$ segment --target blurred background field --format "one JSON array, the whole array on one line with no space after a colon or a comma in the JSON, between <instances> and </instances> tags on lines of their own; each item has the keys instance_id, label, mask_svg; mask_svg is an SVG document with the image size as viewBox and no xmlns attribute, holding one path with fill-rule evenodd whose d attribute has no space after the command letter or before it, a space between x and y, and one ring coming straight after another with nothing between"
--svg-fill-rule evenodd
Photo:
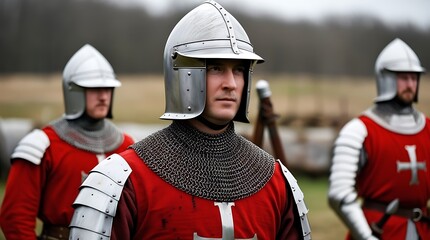
<instances>
[{"instance_id":1,"label":"blurred background field","mask_svg":"<svg viewBox=\"0 0 430 240\"><path fill-rule=\"evenodd\" d=\"M258 108L258 97L255 90L255 84L260 78L269 81L275 110L280 116L278 120L280 124L298 127L311 125L316 126L337 126L347 119L358 114L371 105L376 94L376 85L373 77L317 77L305 75L263 75L254 74L253 79L252 91L249 109L251 122L255 119ZM29 118L38 124L44 124L63 114L64 109L60 74L11 74L7 75L0 75L0 118ZM116 122L133 122L145 124L162 124L166 122L159 119L164 110L164 92L163 77L159 75L121 75L117 77L122 81L123 85L115 90L114 113ZM420 85L420 91L418 108L427 115L430 115L430 82L429 76L423 75Z\"/></svg>"},{"instance_id":2,"label":"blurred background field","mask_svg":"<svg viewBox=\"0 0 430 240\"><path fill-rule=\"evenodd\" d=\"M278 123L280 127L287 127L295 130L316 127L330 128L336 131L348 120L370 106L376 93L374 78L322 77L320 78L302 75L282 75L264 76L256 74L253 81L252 90L252 96L249 107L251 123L248 127L252 130L258 108L258 103L255 85L257 80L264 79L269 82L272 93L272 98L275 111L279 116ZM19 118L30 119L36 126L41 126L62 115L63 111L63 104L60 74L45 74L39 75L19 74L0 75L0 117L5 118ZM118 123L161 124L168 124L158 118L164 112L164 96L163 79L161 75L118 75L124 86L115 89L114 121ZM308 174L304 171L293 171L305 195L306 201L310 210L310 217L314 239L340 239L346 231L344 226L328 207L326 197L328 184L326 173L321 173L317 176ZM428 76L424 76L420 83L420 97L417 107L430 116L430 83ZM0 191L1 200L3 195L4 180L2 180ZM292 157L290 152L286 151L287 159Z\"/></svg>"}]
</instances>

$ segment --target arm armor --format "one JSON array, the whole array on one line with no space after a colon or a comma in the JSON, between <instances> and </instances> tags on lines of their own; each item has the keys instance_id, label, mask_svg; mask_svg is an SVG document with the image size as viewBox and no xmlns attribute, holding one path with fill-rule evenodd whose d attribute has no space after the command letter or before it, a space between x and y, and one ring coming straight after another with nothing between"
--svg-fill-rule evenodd
<instances>
[{"instance_id":1,"label":"arm armor","mask_svg":"<svg viewBox=\"0 0 430 240\"><path fill-rule=\"evenodd\" d=\"M110 239L113 220L116 213L117 206L125 183L132 171L130 167L124 159L119 154L114 154L101 162L93 169L80 187L80 191L73 205L75 209L73 217L69 227L70 229L70 240L75 239L95 240Z\"/></svg>"},{"instance_id":2,"label":"arm armor","mask_svg":"<svg viewBox=\"0 0 430 240\"><path fill-rule=\"evenodd\" d=\"M301 223L303 234L303 239L307 240L311 239L311 231L307 215L309 210L308 209L305 204L304 199L304 195L299 186L296 179L294 177L286 167L278 160L277 160L281 166L282 172L285 178L288 182L291 189L292 194L293 192L293 197L297 206L299 216L300 216Z\"/></svg>"},{"instance_id":3,"label":"arm armor","mask_svg":"<svg viewBox=\"0 0 430 240\"><path fill-rule=\"evenodd\" d=\"M363 143L367 135L367 129L363 122L358 119L353 119L343 127L335 143L332 162L331 171L329 182L328 200L331 207L346 225L355 239L373 239L371 230L368 224L360 205L357 200L357 193L355 188L357 172L360 170L360 163L363 151Z\"/></svg>"},{"instance_id":4,"label":"arm armor","mask_svg":"<svg viewBox=\"0 0 430 240\"><path fill-rule=\"evenodd\" d=\"M17 158L26 160L36 165L39 165L43 156L44 156L46 150L50 145L50 141L48 137L45 132L39 129L35 129L24 137L25 138L21 139L11 156L11 159L15 159Z\"/></svg>"}]
</instances>

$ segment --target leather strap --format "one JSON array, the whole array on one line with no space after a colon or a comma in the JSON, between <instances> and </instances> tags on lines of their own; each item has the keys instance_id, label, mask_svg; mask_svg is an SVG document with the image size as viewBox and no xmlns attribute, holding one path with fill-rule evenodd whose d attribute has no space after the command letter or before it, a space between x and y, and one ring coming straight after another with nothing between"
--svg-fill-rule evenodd
<instances>
[{"instance_id":1,"label":"leather strap","mask_svg":"<svg viewBox=\"0 0 430 240\"><path fill-rule=\"evenodd\" d=\"M57 226L44 224L43 228L42 233L38 239L41 240L68 240L69 236L69 228L67 227L61 226Z\"/></svg>"},{"instance_id":2,"label":"leather strap","mask_svg":"<svg viewBox=\"0 0 430 240\"><path fill-rule=\"evenodd\" d=\"M422 221L429 221L430 219L428 215L427 210L425 207L419 208L401 208L399 207L398 209L393 215L399 216L410 219L415 222ZM376 210L380 212L384 213L388 204L366 199L364 202L362 207L367 209Z\"/></svg>"}]
</instances>

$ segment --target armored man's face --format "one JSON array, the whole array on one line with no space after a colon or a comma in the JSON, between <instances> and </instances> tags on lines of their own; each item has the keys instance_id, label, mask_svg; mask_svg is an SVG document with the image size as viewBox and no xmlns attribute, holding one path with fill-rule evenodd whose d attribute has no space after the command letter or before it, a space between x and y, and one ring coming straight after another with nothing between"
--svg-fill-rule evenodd
<instances>
[{"instance_id":1,"label":"armored man's face","mask_svg":"<svg viewBox=\"0 0 430 240\"><path fill-rule=\"evenodd\" d=\"M417 73L407 72L400 72L396 74L397 76L397 98L406 104L412 104L414 100L417 93L418 81L418 75Z\"/></svg>"},{"instance_id":2,"label":"armored man's face","mask_svg":"<svg viewBox=\"0 0 430 240\"><path fill-rule=\"evenodd\" d=\"M206 101L205 108L202 114L203 117L214 124L223 125L231 121L235 116L238 111L241 101L242 94L245 83L245 72L247 68L246 64L249 64L249 61L228 59L208 59L206 65L207 65L206 74Z\"/></svg>"},{"instance_id":3,"label":"armored man's face","mask_svg":"<svg viewBox=\"0 0 430 240\"><path fill-rule=\"evenodd\" d=\"M86 102L86 112L88 116L94 119L102 119L106 117L109 112L111 103L112 95L113 88L86 88L85 92Z\"/></svg>"}]
</instances>

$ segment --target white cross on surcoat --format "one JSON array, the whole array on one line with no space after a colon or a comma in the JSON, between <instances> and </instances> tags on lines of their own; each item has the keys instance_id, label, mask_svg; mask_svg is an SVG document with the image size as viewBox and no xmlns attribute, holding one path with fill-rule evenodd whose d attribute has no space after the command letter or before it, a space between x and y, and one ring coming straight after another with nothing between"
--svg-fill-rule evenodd
<instances>
[{"instance_id":1,"label":"white cross on surcoat","mask_svg":"<svg viewBox=\"0 0 430 240\"><path fill-rule=\"evenodd\" d=\"M234 225L232 211L232 206L234 206L234 202L216 202L214 203L219 209L221 217L222 229L222 238L209 238L201 237L196 233L194 233L194 240L234 240ZM257 236L255 233L252 238L243 239L239 239L242 240L257 240Z\"/></svg>"},{"instance_id":2,"label":"white cross on surcoat","mask_svg":"<svg viewBox=\"0 0 430 240\"><path fill-rule=\"evenodd\" d=\"M397 171L399 172L403 170L411 170L411 176L410 185L419 184L418 177L418 170L426 170L426 163L424 162L419 162L417 161L416 152L416 146L414 145L406 145L405 148L408 153L408 155L410 160L409 164L408 162L403 162L397 161Z\"/></svg>"}]
</instances>

